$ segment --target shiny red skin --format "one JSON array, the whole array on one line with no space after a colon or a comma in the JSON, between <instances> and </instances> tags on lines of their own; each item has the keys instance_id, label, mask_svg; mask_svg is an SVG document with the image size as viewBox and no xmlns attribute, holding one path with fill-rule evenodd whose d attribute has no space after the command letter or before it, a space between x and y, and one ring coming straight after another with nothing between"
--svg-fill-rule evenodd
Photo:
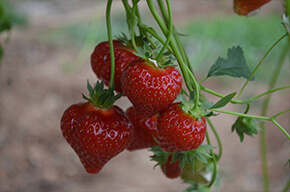
<instances>
[{"instance_id":1,"label":"shiny red skin","mask_svg":"<svg viewBox=\"0 0 290 192\"><path fill-rule=\"evenodd\" d=\"M188 113L184 112L180 106L180 103L175 103L160 113L157 120L158 140L162 149L168 152L189 151L196 149L201 145L205 137L206 133L206 121L204 117L201 117L201 121L199 121L194 117Z\"/></svg>"},{"instance_id":2,"label":"shiny red skin","mask_svg":"<svg viewBox=\"0 0 290 192\"><path fill-rule=\"evenodd\" d=\"M181 90L182 84L182 78L180 74L176 68L172 67L158 68L148 61L140 59L132 61L130 65L123 72L121 80L122 84L122 88L125 94L133 105L137 113L147 117L151 117L164 109L174 101L179 94Z\"/></svg>"},{"instance_id":3,"label":"shiny red skin","mask_svg":"<svg viewBox=\"0 0 290 192\"><path fill-rule=\"evenodd\" d=\"M100 80L104 80L105 84L108 86L110 81L111 71L111 63L110 54L109 43L107 40L106 42L102 42L96 46L92 54L91 55L91 65L92 69L96 75ZM114 48L115 66L115 79L114 77L115 90L118 92L122 92L122 90L120 80L122 73L125 68L131 61L136 59L138 58L137 56L133 54L132 50L131 50L127 48L118 40L114 40L113 43Z\"/></svg>"},{"instance_id":4,"label":"shiny red skin","mask_svg":"<svg viewBox=\"0 0 290 192\"><path fill-rule=\"evenodd\" d=\"M269 0L234 0L234 12L238 14L239 15L247 15L251 12L258 9L265 4L271 1Z\"/></svg>"},{"instance_id":5,"label":"shiny red skin","mask_svg":"<svg viewBox=\"0 0 290 192\"><path fill-rule=\"evenodd\" d=\"M177 161L173 163L171 163L172 159L172 155L170 155L167 160L166 163L165 163L161 165L161 169L166 176L167 177L172 179L176 178L180 176L182 171L179 166L179 161Z\"/></svg>"},{"instance_id":6,"label":"shiny red skin","mask_svg":"<svg viewBox=\"0 0 290 192\"><path fill-rule=\"evenodd\" d=\"M88 103L81 103L70 106L64 113L61 120L61 130L64 137L79 157L85 169L89 173L94 174L98 173L109 160L127 148L131 141L133 136L133 129L129 121L125 115L124 111L117 106L113 106L107 109L101 109L94 106L87 102Z\"/></svg>"},{"instance_id":7,"label":"shiny red skin","mask_svg":"<svg viewBox=\"0 0 290 192\"><path fill-rule=\"evenodd\" d=\"M157 115L154 116L148 119L141 116L136 115L135 110L132 106L126 110L126 114L133 126L134 130L134 135L132 141L127 149L128 150L130 151L142 149L149 148L149 147L157 145L156 141L154 139L157 135Z\"/></svg>"}]
</instances>

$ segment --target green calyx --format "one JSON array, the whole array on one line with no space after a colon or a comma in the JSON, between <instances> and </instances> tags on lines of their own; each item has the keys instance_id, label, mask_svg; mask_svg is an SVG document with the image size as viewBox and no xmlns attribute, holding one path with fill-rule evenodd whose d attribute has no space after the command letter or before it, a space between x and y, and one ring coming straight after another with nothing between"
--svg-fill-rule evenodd
<instances>
[{"instance_id":1,"label":"green calyx","mask_svg":"<svg viewBox=\"0 0 290 192\"><path fill-rule=\"evenodd\" d=\"M150 150L148 150L154 153L154 155L150 156L150 157L152 161L156 161L157 163L154 167L163 165L167 160L170 155L172 155L172 153L167 152L163 150L162 150L160 146L152 146Z\"/></svg>"},{"instance_id":2,"label":"green calyx","mask_svg":"<svg viewBox=\"0 0 290 192\"><path fill-rule=\"evenodd\" d=\"M181 107L183 111L199 120L200 120L201 117L206 116L207 116L208 112L206 112L202 107L201 108L199 104L200 103L196 104L195 97L195 93L193 90L188 97L189 99L187 100L184 94L181 93L177 98L177 100L181 101L181 103L180 107Z\"/></svg>"},{"instance_id":3,"label":"green calyx","mask_svg":"<svg viewBox=\"0 0 290 192\"><path fill-rule=\"evenodd\" d=\"M134 53L134 54L143 59L149 63L154 63L155 67L165 68L171 66L175 67L177 65L173 63L177 60L176 59L172 54L170 51L163 53L159 56L160 50L160 48L154 48L154 46L149 43L146 38L144 38L142 44L142 46L138 46L137 49L137 53Z\"/></svg>"},{"instance_id":4,"label":"green calyx","mask_svg":"<svg viewBox=\"0 0 290 192\"><path fill-rule=\"evenodd\" d=\"M122 32L121 35L117 36L117 39L123 43L123 45L129 49L132 49L133 51L134 48L132 39L129 39L126 35L126 34ZM138 36L136 37L135 38L135 43L137 47L143 47L143 38L142 36Z\"/></svg>"},{"instance_id":5,"label":"green calyx","mask_svg":"<svg viewBox=\"0 0 290 192\"><path fill-rule=\"evenodd\" d=\"M198 172L202 171L205 165L208 164L208 161L213 158L208 151L215 148L214 147L210 145L201 145L201 146L194 150L190 151L183 151L174 153L172 158L172 162L176 162L179 161L179 166L182 171L185 167L186 166L188 170L189 166L193 172Z\"/></svg>"},{"instance_id":6,"label":"green calyx","mask_svg":"<svg viewBox=\"0 0 290 192\"><path fill-rule=\"evenodd\" d=\"M105 109L111 107L117 99L118 100L122 95L123 94L119 94L115 95L113 90L115 89L110 87L108 89L104 89L104 85L103 81L101 82L97 81L93 88L88 81L87 82L87 88L89 92L89 97L88 97L83 94L82 95L84 99L88 101L93 105L99 108L103 108Z\"/></svg>"}]
</instances>

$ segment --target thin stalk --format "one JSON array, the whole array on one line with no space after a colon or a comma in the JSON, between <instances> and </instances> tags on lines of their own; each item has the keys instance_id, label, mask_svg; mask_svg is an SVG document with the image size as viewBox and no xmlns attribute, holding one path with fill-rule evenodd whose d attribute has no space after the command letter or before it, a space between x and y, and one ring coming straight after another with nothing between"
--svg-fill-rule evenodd
<instances>
[{"instance_id":1,"label":"thin stalk","mask_svg":"<svg viewBox=\"0 0 290 192\"><path fill-rule=\"evenodd\" d=\"M271 93L275 93L274 92L290 88L290 86L286 86L282 87L269 90L263 93L258 95L244 100L233 99L232 98L231 103L236 104L243 104L248 103L255 100L259 98L267 95ZM201 90L207 92L220 98L226 97L224 95L214 91L215 90L212 90L201 85Z\"/></svg>"},{"instance_id":2,"label":"thin stalk","mask_svg":"<svg viewBox=\"0 0 290 192\"><path fill-rule=\"evenodd\" d=\"M265 59L275 46L283 39L287 36L287 33L284 35L273 44L263 57L258 64L252 73L243 86L238 95L237 99L239 99L242 93L247 85L254 75Z\"/></svg>"},{"instance_id":3,"label":"thin stalk","mask_svg":"<svg viewBox=\"0 0 290 192\"><path fill-rule=\"evenodd\" d=\"M130 24L131 29L130 27L131 39L132 45L135 51L137 51L137 48L135 40L135 17L136 9L138 0L136 3L136 0L133 0L132 15L135 15L133 16L131 16L131 26Z\"/></svg>"},{"instance_id":4,"label":"thin stalk","mask_svg":"<svg viewBox=\"0 0 290 192\"><path fill-rule=\"evenodd\" d=\"M112 1L114 0L108 0L107 4L106 13L106 17L107 33L109 43L110 51L111 68L110 84L109 85L110 88L113 88L114 84L115 69L115 65L114 52L113 41L111 27L111 21L110 16Z\"/></svg>"},{"instance_id":5,"label":"thin stalk","mask_svg":"<svg viewBox=\"0 0 290 192\"><path fill-rule=\"evenodd\" d=\"M260 124L261 130L259 136L259 141L261 159L262 163L263 179L264 187L264 191L269 191L269 180L267 156L267 148L266 135L265 122L261 122ZM274 71L271 79L269 85L269 89L270 89L274 88L276 84L283 65L285 59L288 53L289 48L286 44L286 46L281 54L280 60L278 62ZM269 106L271 98L271 95L268 95L265 99L262 106L262 110L261 115L266 117Z\"/></svg>"},{"instance_id":6,"label":"thin stalk","mask_svg":"<svg viewBox=\"0 0 290 192\"><path fill-rule=\"evenodd\" d=\"M185 80L186 85L189 90L189 91L193 91L193 90L189 82L190 82L190 80L188 76L188 74L185 68L186 66L186 65L183 60L181 56L179 50L178 52L177 46L172 42L174 41L170 41L170 45L172 49L174 54L177 59L182 72L183 76ZM165 35L167 34L167 30L165 25L162 21L162 20L158 14L157 10L156 10L152 1L153 0L147 0L147 3L150 10L154 18L158 24L160 28L164 34ZM196 94L200 94L197 92L196 90Z\"/></svg>"},{"instance_id":7,"label":"thin stalk","mask_svg":"<svg viewBox=\"0 0 290 192\"><path fill-rule=\"evenodd\" d=\"M185 51L184 47L181 42L178 36L178 33L176 31L174 25L173 28L173 36L177 45L178 48L184 61L187 65L191 71L192 72L193 72L192 68L190 64L189 59ZM162 16L165 22L168 23L169 21L168 17L166 13L166 10L164 5L163 0L157 0Z\"/></svg>"},{"instance_id":8,"label":"thin stalk","mask_svg":"<svg viewBox=\"0 0 290 192\"><path fill-rule=\"evenodd\" d=\"M271 119L271 122L277 126L288 138L290 141L290 136L287 132L275 119Z\"/></svg>"},{"instance_id":9,"label":"thin stalk","mask_svg":"<svg viewBox=\"0 0 290 192\"><path fill-rule=\"evenodd\" d=\"M169 22L168 27L168 32L166 37L166 41L158 55L157 54L156 61L158 61L159 60L165 50L168 46L169 43L171 39L173 28L172 14L171 7L169 0L166 0L167 7L168 11L169 19L168 18Z\"/></svg>"},{"instance_id":10,"label":"thin stalk","mask_svg":"<svg viewBox=\"0 0 290 192\"><path fill-rule=\"evenodd\" d=\"M219 151L217 158L217 161L219 161L222 155L222 144L219 136L218 133L215 128L212 122L209 118L206 118L208 123L214 134L218 143Z\"/></svg>"},{"instance_id":11,"label":"thin stalk","mask_svg":"<svg viewBox=\"0 0 290 192\"><path fill-rule=\"evenodd\" d=\"M210 109L210 110L215 112L227 114L232 115L239 116L243 117L256 119L261 120L266 120L271 121L271 117L267 117L263 116L252 115L241 113L229 111L218 109Z\"/></svg>"},{"instance_id":12,"label":"thin stalk","mask_svg":"<svg viewBox=\"0 0 290 192\"><path fill-rule=\"evenodd\" d=\"M275 115L274 115L270 118L275 119L277 117L282 115L290 111L290 109L287 109L287 110L280 112Z\"/></svg>"},{"instance_id":13,"label":"thin stalk","mask_svg":"<svg viewBox=\"0 0 290 192\"><path fill-rule=\"evenodd\" d=\"M210 149L210 155L211 155L213 160L214 170L213 175L209 184L208 185L209 188L213 185L216 179L217 173L217 165L216 158L214 154L212 149ZM208 144L211 145L210 139L208 133L208 131L206 131L206 139Z\"/></svg>"}]
</instances>

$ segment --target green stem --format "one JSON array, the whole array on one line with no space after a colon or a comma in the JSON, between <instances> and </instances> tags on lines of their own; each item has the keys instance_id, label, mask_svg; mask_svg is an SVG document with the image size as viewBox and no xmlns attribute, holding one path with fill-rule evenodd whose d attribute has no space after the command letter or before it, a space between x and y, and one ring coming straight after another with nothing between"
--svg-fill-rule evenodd
<instances>
[{"instance_id":1,"label":"green stem","mask_svg":"<svg viewBox=\"0 0 290 192\"><path fill-rule=\"evenodd\" d=\"M287 110L280 112L277 114L272 116L271 118L274 119L277 117L282 115L290 111L290 109L287 109Z\"/></svg>"},{"instance_id":2,"label":"green stem","mask_svg":"<svg viewBox=\"0 0 290 192\"><path fill-rule=\"evenodd\" d=\"M214 170L210 183L208 185L209 188L213 185L216 179L217 173L217 165L216 158L214 154L212 149L210 149L210 155L211 155L213 160ZM206 131L206 139L208 144L211 145L210 139L208 133L208 131Z\"/></svg>"},{"instance_id":3,"label":"green stem","mask_svg":"<svg viewBox=\"0 0 290 192\"><path fill-rule=\"evenodd\" d=\"M290 86L285 86L283 87L272 89L256 96L245 100L246 101L241 101L246 103L249 102L250 102L264 96L268 94L273 93L277 91L290 88Z\"/></svg>"},{"instance_id":4,"label":"green stem","mask_svg":"<svg viewBox=\"0 0 290 192\"><path fill-rule=\"evenodd\" d=\"M244 117L249 118L257 119L262 120L266 120L271 121L271 118L270 117L260 116L252 115L241 113L229 111L217 109L209 109L215 112L227 114L232 115Z\"/></svg>"},{"instance_id":5,"label":"green stem","mask_svg":"<svg viewBox=\"0 0 290 192\"><path fill-rule=\"evenodd\" d=\"M177 59L183 75L187 87L190 92L193 91L193 90L190 84L190 79L188 78L188 74L186 69L186 65L183 60L181 56L179 51L178 51L177 47L171 39L170 41L170 45L172 49L173 53ZM157 23L165 36L167 33L166 25L162 22L162 20L158 14L157 10L156 10L154 5L152 1L153 0L147 0L148 7ZM198 92L197 94L199 94Z\"/></svg>"},{"instance_id":6,"label":"green stem","mask_svg":"<svg viewBox=\"0 0 290 192\"><path fill-rule=\"evenodd\" d=\"M261 129L259 136L259 141L261 159L262 163L263 179L264 187L264 191L269 191L269 180L267 156L267 148L266 135L265 122L262 122L260 123ZM284 61L288 53L289 48L287 44L286 46L281 54L280 59L278 62L271 78L269 85L269 89L270 89L274 88L277 82L280 72L281 72ZM265 99L262 106L262 110L261 115L266 117L269 106L271 98L271 95L268 95Z\"/></svg>"},{"instance_id":7,"label":"green stem","mask_svg":"<svg viewBox=\"0 0 290 192\"><path fill-rule=\"evenodd\" d=\"M112 2L114 0L108 0L107 4L106 15L107 34L109 43L110 51L111 67L111 72L109 88L113 88L114 84L115 69L115 65L114 52L113 41L111 27L111 23L110 14Z\"/></svg>"},{"instance_id":8,"label":"green stem","mask_svg":"<svg viewBox=\"0 0 290 192\"><path fill-rule=\"evenodd\" d=\"M271 119L271 122L277 126L288 138L290 141L290 136L287 132L275 119Z\"/></svg>"},{"instance_id":9,"label":"green stem","mask_svg":"<svg viewBox=\"0 0 290 192\"><path fill-rule=\"evenodd\" d=\"M168 45L171 39L173 27L172 15L171 6L169 0L166 0L167 7L168 11L169 19L168 18L169 22L168 27L169 28L168 32L166 36L166 41L164 45L159 53L156 58L156 61L158 61L167 47L168 47Z\"/></svg>"},{"instance_id":10,"label":"green stem","mask_svg":"<svg viewBox=\"0 0 290 192\"><path fill-rule=\"evenodd\" d=\"M243 104L248 103L257 99L264 96L274 92L279 91L281 90L290 88L290 86L285 86L283 87L272 89L256 96L254 96L254 97L243 100L232 99L231 102L231 103L236 104ZM214 91L215 90L212 90L201 85L199 86L201 86L201 90L209 93L216 96L221 98L225 97L224 95Z\"/></svg>"},{"instance_id":11,"label":"green stem","mask_svg":"<svg viewBox=\"0 0 290 192\"><path fill-rule=\"evenodd\" d=\"M131 22L130 26L131 28L130 27L131 39L132 45L135 51L137 51L137 48L135 40L135 17L138 0L136 3L136 0L133 0L133 5L132 9Z\"/></svg>"},{"instance_id":12,"label":"green stem","mask_svg":"<svg viewBox=\"0 0 290 192\"><path fill-rule=\"evenodd\" d=\"M247 85L254 75L265 59L275 46L283 39L287 36L287 33L284 35L273 44L263 57L258 64L255 69L245 83L239 93L237 99L239 99L242 93Z\"/></svg>"},{"instance_id":13,"label":"green stem","mask_svg":"<svg viewBox=\"0 0 290 192\"><path fill-rule=\"evenodd\" d=\"M191 71L193 72L193 71L190 64L189 59L185 51L184 47L181 42L178 36L178 33L176 31L174 25L173 28L173 36L175 40L175 41L183 59ZM166 10L164 5L163 0L157 0L161 13L163 18L166 23L169 23L169 21L168 17L166 13ZM168 25L167 26L168 28Z\"/></svg>"},{"instance_id":14,"label":"green stem","mask_svg":"<svg viewBox=\"0 0 290 192\"><path fill-rule=\"evenodd\" d=\"M219 152L217 157L217 161L219 161L222 155L222 144L219 136L218 133L215 128L212 122L209 118L206 118L208 123L210 126L210 127L212 130L217 140L219 148Z\"/></svg>"}]
</instances>

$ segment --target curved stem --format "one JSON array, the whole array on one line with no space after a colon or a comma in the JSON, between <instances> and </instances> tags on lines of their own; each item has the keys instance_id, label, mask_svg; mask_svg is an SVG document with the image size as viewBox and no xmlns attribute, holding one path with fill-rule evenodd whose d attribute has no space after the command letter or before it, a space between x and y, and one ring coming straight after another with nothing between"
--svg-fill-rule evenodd
<instances>
[{"instance_id":1,"label":"curved stem","mask_svg":"<svg viewBox=\"0 0 290 192\"><path fill-rule=\"evenodd\" d=\"M239 93L237 99L239 99L242 93L247 85L254 75L265 59L275 46L283 39L287 36L287 33L284 35L273 44L263 57L258 64L255 69L245 83Z\"/></svg>"},{"instance_id":2,"label":"curved stem","mask_svg":"<svg viewBox=\"0 0 290 192\"><path fill-rule=\"evenodd\" d=\"M177 44L177 46L179 50L184 61L187 65L191 71L192 72L193 72L192 68L190 64L189 59L185 51L184 47L181 42L178 36L178 33L176 31L174 25L173 27L173 36ZM157 0L162 16L165 22L168 23L169 21L168 17L166 13L165 8L163 1L164 0Z\"/></svg>"},{"instance_id":3,"label":"curved stem","mask_svg":"<svg viewBox=\"0 0 290 192\"><path fill-rule=\"evenodd\" d=\"M287 109L287 110L280 112L277 114L272 116L271 118L273 118L273 119L279 116L284 114L285 113L289 112L290 110L290 109Z\"/></svg>"},{"instance_id":4,"label":"curved stem","mask_svg":"<svg viewBox=\"0 0 290 192\"><path fill-rule=\"evenodd\" d=\"M136 9L138 1L136 3L136 0L133 0L133 4L132 11L131 20L130 27L131 39L132 45L135 51L137 51L137 48L135 40L135 19Z\"/></svg>"},{"instance_id":5,"label":"curved stem","mask_svg":"<svg viewBox=\"0 0 290 192\"><path fill-rule=\"evenodd\" d=\"M282 191L282 192L286 192L289 191L290 187L290 179L286 184ZM290 3L289 2L289 4L290 4Z\"/></svg>"},{"instance_id":6,"label":"curved stem","mask_svg":"<svg viewBox=\"0 0 290 192\"><path fill-rule=\"evenodd\" d=\"M213 175L209 184L208 185L209 188L213 185L216 179L217 173L217 164L215 154L214 154L212 149L210 149L210 155L212 156L214 168ZM211 145L210 139L208 133L208 131L206 131L206 139L208 144Z\"/></svg>"},{"instance_id":7,"label":"curved stem","mask_svg":"<svg viewBox=\"0 0 290 192\"><path fill-rule=\"evenodd\" d=\"M261 160L263 175L264 191L269 191L269 180L267 156L267 148L266 135L265 122L260 122L261 130L259 136L259 140L260 152ZM284 61L288 53L289 47L287 44L286 46L281 54L280 59L272 75L269 85L269 89L270 89L274 88L277 82L280 72L281 72ZM261 115L266 117L269 106L271 98L271 95L267 95L263 103L262 108Z\"/></svg>"},{"instance_id":8,"label":"curved stem","mask_svg":"<svg viewBox=\"0 0 290 192\"><path fill-rule=\"evenodd\" d=\"M217 140L219 148L219 152L217 157L217 161L219 161L222 155L222 144L219 136L218 133L215 128L212 122L209 118L206 118L208 123L210 126Z\"/></svg>"},{"instance_id":9,"label":"curved stem","mask_svg":"<svg viewBox=\"0 0 290 192\"><path fill-rule=\"evenodd\" d=\"M287 137L290 141L290 136L287 132L275 119L271 119L271 122L277 126Z\"/></svg>"},{"instance_id":10,"label":"curved stem","mask_svg":"<svg viewBox=\"0 0 290 192\"><path fill-rule=\"evenodd\" d=\"M170 40L170 45L172 49L173 53L177 59L182 72L183 76L185 80L186 85L189 90L189 91L193 91L193 90L190 84L190 79L188 78L188 74L185 68L186 65L183 60L175 44ZM147 2L149 9L151 12L154 18L158 24L163 33L164 34L166 35L167 34L167 30L165 25L162 21L162 20L158 14L157 10L156 10L152 1L153 0L147 0Z\"/></svg>"},{"instance_id":11,"label":"curved stem","mask_svg":"<svg viewBox=\"0 0 290 192\"><path fill-rule=\"evenodd\" d=\"M110 14L112 2L114 0L108 0L107 4L106 13L106 17L107 33L109 43L110 51L111 67L111 72L109 88L113 88L114 84L115 69L115 65L114 52L113 41L111 29L111 23Z\"/></svg>"},{"instance_id":12,"label":"curved stem","mask_svg":"<svg viewBox=\"0 0 290 192\"><path fill-rule=\"evenodd\" d=\"M290 88L290 86L285 86L283 87L272 89L256 96L245 100L246 101L241 101L244 102L250 102L264 96L268 94L273 93L277 91Z\"/></svg>"},{"instance_id":13,"label":"curved stem","mask_svg":"<svg viewBox=\"0 0 290 192\"><path fill-rule=\"evenodd\" d=\"M173 27L172 16L171 6L169 0L166 0L167 8L168 9L169 21L168 27L169 29L166 37L166 41L164 45L159 53L156 58L156 61L158 61L167 47L168 47L168 45L171 39Z\"/></svg>"}]
</instances>

